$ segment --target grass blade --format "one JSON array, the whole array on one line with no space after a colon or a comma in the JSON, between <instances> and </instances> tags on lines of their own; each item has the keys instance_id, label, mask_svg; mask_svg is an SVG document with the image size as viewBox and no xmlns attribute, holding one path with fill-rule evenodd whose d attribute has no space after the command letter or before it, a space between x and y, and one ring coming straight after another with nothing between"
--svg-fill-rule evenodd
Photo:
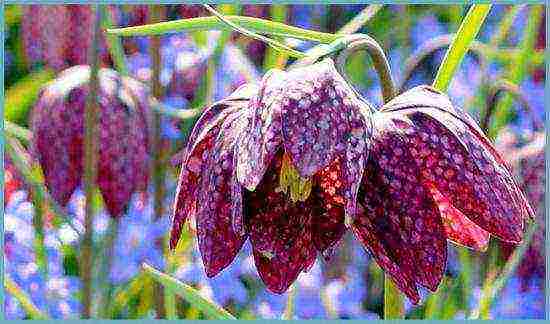
<instances>
[{"instance_id":1,"label":"grass blade","mask_svg":"<svg viewBox=\"0 0 550 324\"><path fill-rule=\"evenodd\" d=\"M7 275L9 274L4 274L4 286L7 293L12 295L20 304L27 314L31 319L48 319L48 316L41 311L38 307L34 305L32 301L26 293Z\"/></svg>"},{"instance_id":2,"label":"grass blade","mask_svg":"<svg viewBox=\"0 0 550 324\"><path fill-rule=\"evenodd\" d=\"M218 17L211 16L209 17L204 17L176 20L172 21L146 25L113 29L108 29L106 33L122 36L135 36L158 35L183 31L222 30L232 30L232 28L218 19ZM284 37L288 37L305 40L316 41L324 43L329 43L340 37L337 35L314 31L291 26L285 24L263 19L250 17L240 16L228 15L223 17L232 23L253 31L257 33L267 34Z\"/></svg>"},{"instance_id":3,"label":"grass blade","mask_svg":"<svg viewBox=\"0 0 550 324\"><path fill-rule=\"evenodd\" d=\"M216 304L212 301L200 295L197 290L164 273L157 270L147 264L143 264L142 267L147 274L151 275L153 279L163 285L164 288L172 291L176 294L190 303L194 307L203 312L209 319L236 319L234 316L220 306Z\"/></svg>"},{"instance_id":4,"label":"grass blade","mask_svg":"<svg viewBox=\"0 0 550 324\"><path fill-rule=\"evenodd\" d=\"M447 90L453 76L468 50L471 42L475 39L486 17L490 10L491 5L472 5L457 32L452 43L446 53L442 63L439 68L433 86L437 89L444 92Z\"/></svg>"},{"instance_id":5,"label":"grass blade","mask_svg":"<svg viewBox=\"0 0 550 324\"><path fill-rule=\"evenodd\" d=\"M543 7L538 5L531 7L529 17L525 28L523 34L518 55L510 62L508 80L516 85L520 85L527 73L527 69L528 63L534 51L534 47L538 34L537 30L542 19ZM512 112L512 108L513 98L511 94L506 94L500 101L495 112L495 121L489 133L490 138L494 137L499 129L508 123L513 115Z\"/></svg>"}]
</instances>

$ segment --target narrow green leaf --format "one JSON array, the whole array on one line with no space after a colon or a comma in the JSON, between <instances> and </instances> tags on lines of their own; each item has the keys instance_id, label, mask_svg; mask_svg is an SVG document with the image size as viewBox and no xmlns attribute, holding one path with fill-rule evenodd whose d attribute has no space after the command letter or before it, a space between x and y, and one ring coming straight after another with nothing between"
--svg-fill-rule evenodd
<instances>
[{"instance_id":1,"label":"narrow green leaf","mask_svg":"<svg viewBox=\"0 0 550 324\"><path fill-rule=\"evenodd\" d=\"M261 41L280 52L296 57L300 58L305 56L305 54L295 50L281 42L275 40L264 36L249 30L238 25L234 23L227 19L221 14L208 5L204 4L205 8L216 17L221 21L229 26L233 29L245 35L250 37Z\"/></svg>"},{"instance_id":2,"label":"narrow green leaf","mask_svg":"<svg viewBox=\"0 0 550 324\"><path fill-rule=\"evenodd\" d=\"M54 72L50 70L43 70L36 72L31 72L5 91L4 114L4 119L16 123L24 123L27 119L27 114L31 107L37 99L41 87L54 78Z\"/></svg>"},{"instance_id":3,"label":"narrow green leaf","mask_svg":"<svg viewBox=\"0 0 550 324\"><path fill-rule=\"evenodd\" d=\"M222 30L231 30L231 27L222 22L216 17L204 17L185 19L146 25L113 29L108 29L106 33L122 36L134 36L157 35L182 31ZM290 37L298 39L322 42L323 43L329 43L338 38L338 35L314 31L291 26L285 24L263 19L250 17L229 15L224 17L233 23L255 32L285 37Z\"/></svg>"},{"instance_id":4,"label":"narrow green leaf","mask_svg":"<svg viewBox=\"0 0 550 324\"><path fill-rule=\"evenodd\" d=\"M110 34L106 34L106 39L109 51L114 64L115 69L123 76L127 76L129 73L126 64L124 54L124 50L121 42L119 37ZM106 29L111 28L116 26L112 20L111 13L109 10L108 5L101 5L102 15L101 28Z\"/></svg>"},{"instance_id":5,"label":"narrow green leaf","mask_svg":"<svg viewBox=\"0 0 550 324\"><path fill-rule=\"evenodd\" d=\"M6 292L16 298L19 303L24 310L31 319L48 319L48 316L41 311L37 306L35 306L29 296L13 281L8 274L4 274L4 285Z\"/></svg>"},{"instance_id":6,"label":"narrow green leaf","mask_svg":"<svg viewBox=\"0 0 550 324\"><path fill-rule=\"evenodd\" d=\"M176 294L190 303L194 307L201 311L208 317L212 319L235 319L235 317L223 308L212 301L200 295L200 293L195 289L164 273L159 271L144 263L142 267L147 274L151 275L153 279L157 281L164 286L164 288L172 291Z\"/></svg>"},{"instance_id":7,"label":"narrow green leaf","mask_svg":"<svg viewBox=\"0 0 550 324\"><path fill-rule=\"evenodd\" d=\"M462 22L460 27L446 53L442 63L440 66L433 84L435 88L443 92L447 91L449 85L454 75L470 46L470 44L476 37L492 5L480 4L478 5L472 5L466 16Z\"/></svg>"},{"instance_id":8,"label":"narrow green leaf","mask_svg":"<svg viewBox=\"0 0 550 324\"><path fill-rule=\"evenodd\" d=\"M378 11L383 8L384 4L373 4L369 5L358 14L354 18L344 25L341 29L337 31L337 34L352 34L356 32L368 22L371 18L375 16Z\"/></svg>"}]
</instances>

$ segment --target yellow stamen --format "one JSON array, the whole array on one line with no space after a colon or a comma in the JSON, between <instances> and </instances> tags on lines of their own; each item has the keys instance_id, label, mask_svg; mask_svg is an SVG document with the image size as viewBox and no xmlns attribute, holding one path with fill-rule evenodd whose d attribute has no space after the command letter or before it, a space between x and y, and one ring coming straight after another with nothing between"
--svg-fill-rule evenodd
<instances>
[{"instance_id":1,"label":"yellow stamen","mask_svg":"<svg viewBox=\"0 0 550 324\"><path fill-rule=\"evenodd\" d=\"M283 155L281 170L280 171L280 186L278 189L279 192L290 193L290 197L293 202L304 201L308 198L311 192L312 186L312 181L309 179L302 178L294 167L291 162L290 156L286 154Z\"/></svg>"}]
</instances>

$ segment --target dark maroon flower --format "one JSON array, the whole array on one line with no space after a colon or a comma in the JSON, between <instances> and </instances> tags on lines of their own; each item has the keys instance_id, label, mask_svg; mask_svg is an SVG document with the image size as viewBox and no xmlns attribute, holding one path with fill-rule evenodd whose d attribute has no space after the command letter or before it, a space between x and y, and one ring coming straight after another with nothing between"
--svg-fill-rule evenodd
<instances>
[{"instance_id":1,"label":"dark maroon flower","mask_svg":"<svg viewBox=\"0 0 550 324\"><path fill-rule=\"evenodd\" d=\"M58 71L70 66L88 63L88 53L92 40L93 11L90 5L29 5L23 6L22 25L22 37L25 53L30 64L43 63L49 67ZM109 56L106 47L105 40L102 36L100 55L103 63L108 64Z\"/></svg>"},{"instance_id":2,"label":"dark maroon flower","mask_svg":"<svg viewBox=\"0 0 550 324\"><path fill-rule=\"evenodd\" d=\"M134 191L146 191L148 168L148 155L149 91L145 86L129 78L122 78L113 70L101 69L99 73L100 87L99 95L100 101L99 131L98 138L99 145L98 172L98 186L102 193L107 210L114 217L122 215ZM82 159L83 153L84 117L90 70L88 66L77 66L63 71L55 80L42 89L37 103L32 112L32 143L33 153L42 166L47 186L55 200L63 206L67 204L73 192L80 183L82 174L83 163Z\"/></svg>"},{"instance_id":3,"label":"dark maroon flower","mask_svg":"<svg viewBox=\"0 0 550 324\"><path fill-rule=\"evenodd\" d=\"M268 289L277 293L285 292L301 271L307 271L320 253L326 256L336 245L349 227L402 291L416 304L419 300L417 283L435 291L442 277L446 261L446 239L474 248L484 249L490 233L508 242L521 242L523 219L532 212L498 154L468 115L453 107L445 95L427 86L417 87L397 97L376 112L360 98L337 71L331 58L318 63L286 72L274 70L265 75L259 86L248 85L206 110L193 130L184 155L174 211L171 248L177 244L184 223L190 215L196 218L199 246L208 276L213 276L230 264L246 239L250 238L257 270Z\"/></svg>"}]
</instances>

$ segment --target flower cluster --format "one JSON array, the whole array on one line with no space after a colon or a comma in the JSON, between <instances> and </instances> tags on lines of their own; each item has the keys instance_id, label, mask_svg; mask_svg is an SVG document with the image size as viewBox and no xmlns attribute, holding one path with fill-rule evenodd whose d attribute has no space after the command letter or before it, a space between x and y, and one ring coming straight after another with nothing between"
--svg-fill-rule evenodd
<instances>
[{"instance_id":1,"label":"flower cluster","mask_svg":"<svg viewBox=\"0 0 550 324\"><path fill-rule=\"evenodd\" d=\"M484 250L490 234L513 244L521 241L524 220L534 215L501 157L469 116L454 106L444 94L428 86L416 87L395 98L378 110L358 96L337 70L332 60L327 58L318 63L289 71L272 70L266 74L258 85L247 84L206 110L192 131L183 159L174 211L171 239L172 249L177 243L184 224L189 217L195 216L199 246L207 276L213 277L231 263L247 239L251 242L255 266L270 292L284 293L300 274L312 267L318 254L329 256L348 228L370 252L376 261L413 303L419 303L418 284L435 292L442 278L447 258L447 240L476 249Z\"/></svg>"}]
</instances>

